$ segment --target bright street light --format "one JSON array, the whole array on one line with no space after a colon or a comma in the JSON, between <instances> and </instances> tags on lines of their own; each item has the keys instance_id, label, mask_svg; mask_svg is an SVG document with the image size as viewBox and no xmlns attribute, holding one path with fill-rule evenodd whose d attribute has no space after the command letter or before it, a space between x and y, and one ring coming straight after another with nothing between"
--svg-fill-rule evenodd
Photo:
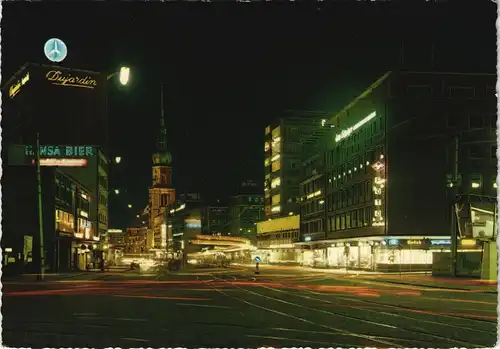
<instances>
[{"instance_id":1,"label":"bright street light","mask_svg":"<svg viewBox=\"0 0 500 349\"><path fill-rule=\"evenodd\" d=\"M130 68L126 67L121 67L119 75L120 84L125 85L128 83L130 74Z\"/></svg>"},{"instance_id":2,"label":"bright street light","mask_svg":"<svg viewBox=\"0 0 500 349\"><path fill-rule=\"evenodd\" d=\"M122 157L118 156L116 157L115 158L115 163L118 164L121 162L121 158Z\"/></svg>"},{"instance_id":3,"label":"bright street light","mask_svg":"<svg viewBox=\"0 0 500 349\"><path fill-rule=\"evenodd\" d=\"M120 192L120 190L118 189L113 190L116 192L114 193L118 195Z\"/></svg>"},{"instance_id":4,"label":"bright street light","mask_svg":"<svg viewBox=\"0 0 500 349\"><path fill-rule=\"evenodd\" d=\"M128 204L128 208L132 208L132 205L130 204Z\"/></svg>"},{"instance_id":5,"label":"bright street light","mask_svg":"<svg viewBox=\"0 0 500 349\"><path fill-rule=\"evenodd\" d=\"M130 68L128 67L121 67L120 70L108 75L107 76L107 80L109 80L117 75L119 75L119 80L121 85L127 85L129 81L130 75Z\"/></svg>"},{"instance_id":6,"label":"bright street light","mask_svg":"<svg viewBox=\"0 0 500 349\"><path fill-rule=\"evenodd\" d=\"M137 213L136 218L139 218L141 216L138 214Z\"/></svg>"}]
</instances>

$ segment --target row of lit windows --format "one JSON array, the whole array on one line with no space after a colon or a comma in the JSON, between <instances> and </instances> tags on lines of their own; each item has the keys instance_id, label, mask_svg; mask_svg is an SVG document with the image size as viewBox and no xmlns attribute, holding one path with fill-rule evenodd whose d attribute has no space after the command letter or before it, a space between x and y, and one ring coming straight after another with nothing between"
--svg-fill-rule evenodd
<instances>
[{"instance_id":1,"label":"row of lit windows","mask_svg":"<svg viewBox=\"0 0 500 349\"><path fill-rule=\"evenodd\" d=\"M328 217L328 228L330 232L335 231L357 228L359 228L371 225L373 214L373 207L365 207L367 208L362 208L348 212Z\"/></svg>"},{"instance_id":2,"label":"row of lit windows","mask_svg":"<svg viewBox=\"0 0 500 349\"><path fill-rule=\"evenodd\" d=\"M323 178L319 178L304 184L303 185L303 195L306 196L309 194L314 193L323 188L322 181L324 180Z\"/></svg>"},{"instance_id":3,"label":"row of lit windows","mask_svg":"<svg viewBox=\"0 0 500 349\"><path fill-rule=\"evenodd\" d=\"M74 232L74 218L73 214L57 209L56 209L55 213L56 225L56 229L57 231L70 232Z\"/></svg>"}]
</instances>

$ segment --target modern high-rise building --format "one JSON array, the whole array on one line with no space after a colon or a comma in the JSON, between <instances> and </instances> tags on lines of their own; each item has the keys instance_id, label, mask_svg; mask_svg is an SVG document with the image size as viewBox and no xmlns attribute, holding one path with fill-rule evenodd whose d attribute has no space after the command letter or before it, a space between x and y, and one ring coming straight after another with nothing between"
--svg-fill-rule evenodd
<instances>
[{"instance_id":1,"label":"modern high-rise building","mask_svg":"<svg viewBox=\"0 0 500 349\"><path fill-rule=\"evenodd\" d=\"M299 188L301 177L301 157L303 145L302 141L304 137L315 131L328 114L323 112L299 111L297 112L287 112L285 116L280 118L275 122L265 128L264 159L264 183L265 213L266 217L271 218L293 215L299 212L300 208L299 198L300 198Z\"/></svg>"},{"instance_id":2,"label":"modern high-rise building","mask_svg":"<svg viewBox=\"0 0 500 349\"><path fill-rule=\"evenodd\" d=\"M451 251L453 230L458 229L462 239L457 242L460 250L478 249L476 262L480 263L481 240L495 239L496 205L492 204L496 199L497 149L496 135L497 121L494 75L448 73L388 72L357 98L323 124L323 137L315 142L303 159L304 170L301 191L301 244L305 249L303 259L305 264L378 270L420 270L430 268L435 251ZM465 210L458 210L454 204L457 200L468 203ZM467 221L461 226L451 221L457 219Z\"/></svg>"},{"instance_id":3,"label":"modern high-rise building","mask_svg":"<svg viewBox=\"0 0 500 349\"><path fill-rule=\"evenodd\" d=\"M149 190L149 228L155 232L160 230L162 227L156 227L154 222L156 217L164 214L168 206L174 203L176 199L172 181L172 156L167 147L167 130L165 124L163 97L163 85L161 88L161 112L160 125L156 150L152 158L153 162L152 171L152 186Z\"/></svg>"}]
</instances>

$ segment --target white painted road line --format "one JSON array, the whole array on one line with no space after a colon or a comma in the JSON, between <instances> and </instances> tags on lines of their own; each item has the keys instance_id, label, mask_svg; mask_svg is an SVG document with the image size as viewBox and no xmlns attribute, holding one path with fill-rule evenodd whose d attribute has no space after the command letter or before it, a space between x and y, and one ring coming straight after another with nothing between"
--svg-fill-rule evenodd
<instances>
[{"instance_id":1,"label":"white painted road line","mask_svg":"<svg viewBox=\"0 0 500 349\"><path fill-rule=\"evenodd\" d=\"M194 304L180 303L176 303L176 305L181 306L188 306L199 307L214 308L218 308L231 309L231 307L225 306L210 305Z\"/></svg>"}]
</instances>

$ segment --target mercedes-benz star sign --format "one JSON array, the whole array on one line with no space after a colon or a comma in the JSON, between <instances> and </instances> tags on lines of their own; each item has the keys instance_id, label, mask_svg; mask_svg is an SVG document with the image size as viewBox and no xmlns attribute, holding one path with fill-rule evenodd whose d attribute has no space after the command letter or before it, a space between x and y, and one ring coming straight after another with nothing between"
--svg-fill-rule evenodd
<instances>
[{"instance_id":1,"label":"mercedes-benz star sign","mask_svg":"<svg viewBox=\"0 0 500 349\"><path fill-rule=\"evenodd\" d=\"M61 40L57 38L51 38L45 43L44 48L44 52L46 56L50 61L55 62L60 62L64 60L66 58L67 54L67 47L65 43Z\"/></svg>"}]
</instances>

